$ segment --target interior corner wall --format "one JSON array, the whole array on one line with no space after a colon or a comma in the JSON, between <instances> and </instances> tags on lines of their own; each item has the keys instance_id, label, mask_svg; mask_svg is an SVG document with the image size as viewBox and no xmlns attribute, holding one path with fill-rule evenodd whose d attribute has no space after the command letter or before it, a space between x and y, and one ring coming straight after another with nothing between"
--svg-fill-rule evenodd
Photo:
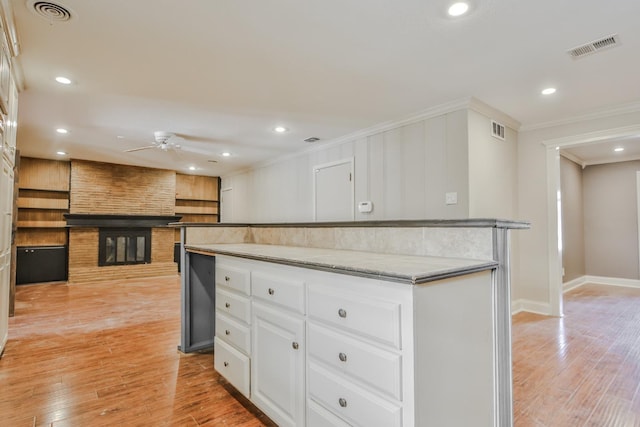
<instances>
[{"instance_id":1,"label":"interior corner wall","mask_svg":"<svg viewBox=\"0 0 640 427\"><path fill-rule=\"evenodd\" d=\"M356 213L356 220L413 219L438 218L465 218L469 215L468 135L467 110L459 110L388 130L310 151L246 172L222 178L222 188L232 188L232 218L222 218L223 222L313 222L313 166L349 158L354 158L355 186L355 202L372 201L374 210L368 214ZM458 203L450 206L445 203L446 192L457 192Z\"/></svg>"},{"instance_id":2,"label":"interior corner wall","mask_svg":"<svg viewBox=\"0 0 640 427\"><path fill-rule=\"evenodd\" d=\"M627 161L623 162L588 166L584 170L584 214L586 275L639 280L638 229L636 175L640 168L640 161Z\"/></svg>"},{"instance_id":3,"label":"interior corner wall","mask_svg":"<svg viewBox=\"0 0 640 427\"><path fill-rule=\"evenodd\" d=\"M516 218L517 202L517 131L505 126L505 141L498 139L491 135L491 118L469 109L469 197L469 216L477 218L497 218L512 219Z\"/></svg>"},{"instance_id":4,"label":"interior corner wall","mask_svg":"<svg viewBox=\"0 0 640 427\"><path fill-rule=\"evenodd\" d=\"M549 241L547 186L546 141L567 137L573 137L622 128L626 126L636 126L640 121L640 111L636 111L598 118L591 118L543 128L520 131L518 137L518 218L532 223L531 230L517 231L518 249L511 260L516 266L512 282L514 299L524 299L540 304L550 303L548 250Z\"/></svg>"},{"instance_id":5,"label":"interior corner wall","mask_svg":"<svg viewBox=\"0 0 640 427\"><path fill-rule=\"evenodd\" d=\"M562 212L562 264L564 271L563 282L568 282L586 275L585 260L585 233L584 214L585 210L583 198L583 171L581 166L570 160L561 156L560 163L561 200Z\"/></svg>"}]
</instances>

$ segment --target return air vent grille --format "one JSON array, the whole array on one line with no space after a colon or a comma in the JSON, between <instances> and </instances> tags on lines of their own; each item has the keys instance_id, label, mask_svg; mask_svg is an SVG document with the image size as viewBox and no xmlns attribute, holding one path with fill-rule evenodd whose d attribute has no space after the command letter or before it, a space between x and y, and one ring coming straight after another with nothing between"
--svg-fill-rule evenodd
<instances>
[{"instance_id":1,"label":"return air vent grille","mask_svg":"<svg viewBox=\"0 0 640 427\"><path fill-rule=\"evenodd\" d=\"M577 58L594 53L601 50L613 47L619 44L618 34L614 34L591 42L580 46L575 47L567 51L568 54L574 58Z\"/></svg>"},{"instance_id":2,"label":"return air vent grille","mask_svg":"<svg viewBox=\"0 0 640 427\"><path fill-rule=\"evenodd\" d=\"M491 132L492 136L496 138L504 141L505 139L505 126L493 120L491 122Z\"/></svg>"}]
</instances>

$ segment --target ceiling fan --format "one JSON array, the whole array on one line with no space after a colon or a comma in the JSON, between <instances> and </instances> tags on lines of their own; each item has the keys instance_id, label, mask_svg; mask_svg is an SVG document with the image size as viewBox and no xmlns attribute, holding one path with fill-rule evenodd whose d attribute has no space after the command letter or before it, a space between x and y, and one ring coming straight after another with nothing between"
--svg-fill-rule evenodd
<instances>
[{"instance_id":1,"label":"ceiling fan","mask_svg":"<svg viewBox=\"0 0 640 427\"><path fill-rule=\"evenodd\" d=\"M132 152L155 148L161 149L162 151L177 150L181 149L181 145L177 142L179 142L183 139L169 132L161 131L154 132L154 137L155 141L151 145L125 150L125 152Z\"/></svg>"}]
</instances>

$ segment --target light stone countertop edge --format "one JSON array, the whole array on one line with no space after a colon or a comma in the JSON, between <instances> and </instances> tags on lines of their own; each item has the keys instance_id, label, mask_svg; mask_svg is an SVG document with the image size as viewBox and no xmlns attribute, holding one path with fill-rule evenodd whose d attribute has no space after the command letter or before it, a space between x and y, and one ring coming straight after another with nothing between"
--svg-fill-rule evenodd
<instances>
[{"instance_id":1,"label":"light stone countertop edge","mask_svg":"<svg viewBox=\"0 0 640 427\"><path fill-rule=\"evenodd\" d=\"M204 244L186 245L185 249L190 252L203 253L209 255L223 255L304 268L407 284L416 285L497 268L498 264L495 260L483 260L425 256L387 254L358 251L244 243L239 244Z\"/></svg>"}]
</instances>

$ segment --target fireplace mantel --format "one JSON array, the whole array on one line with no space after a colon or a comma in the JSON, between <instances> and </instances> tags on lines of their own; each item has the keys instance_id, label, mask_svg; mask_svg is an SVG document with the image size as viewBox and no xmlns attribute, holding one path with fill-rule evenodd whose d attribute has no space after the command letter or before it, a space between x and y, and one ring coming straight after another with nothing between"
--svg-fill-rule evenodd
<instances>
[{"instance_id":1,"label":"fireplace mantel","mask_svg":"<svg viewBox=\"0 0 640 427\"><path fill-rule=\"evenodd\" d=\"M67 223L67 227L87 227L110 228L149 227L167 227L169 223L177 222L183 217L179 216L138 215L100 214L64 214Z\"/></svg>"}]
</instances>

